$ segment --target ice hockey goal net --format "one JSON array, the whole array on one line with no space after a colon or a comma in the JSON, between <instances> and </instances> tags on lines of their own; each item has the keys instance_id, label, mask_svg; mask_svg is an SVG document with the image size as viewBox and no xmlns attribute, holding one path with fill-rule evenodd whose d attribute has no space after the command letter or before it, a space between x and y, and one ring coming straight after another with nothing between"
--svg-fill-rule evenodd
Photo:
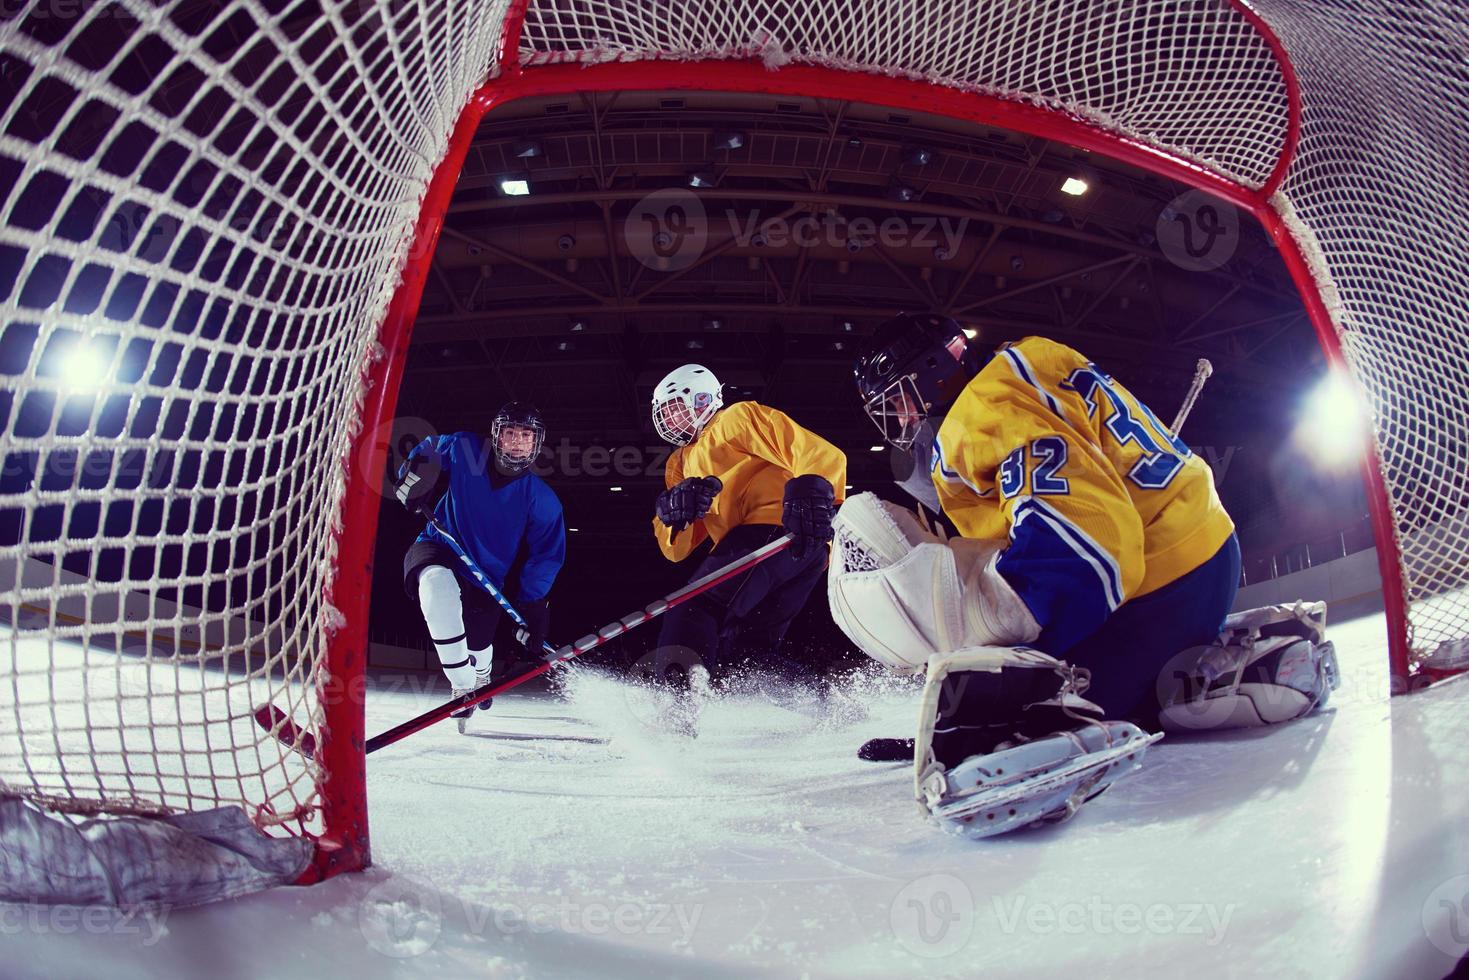
<instances>
[{"instance_id":1,"label":"ice hockey goal net","mask_svg":"<svg viewBox=\"0 0 1469 980\"><path fill-rule=\"evenodd\" d=\"M321 843L315 875L361 866L367 860L360 681L381 440L439 222L479 117L509 98L583 89L686 88L856 98L1008 126L1109 153L1210 190L1254 214L1276 238L1329 355L1343 359L1371 397L1378 451L1368 470L1399 678L1429 656L1452 662L1469 630L1469 458L1464 391L1469 390L1469 229L1461 205L1469 156L1469 38L1462 10L1398 4L1203 0L897 0L887 3L662 0L183 2L24 0L0 13L0 330L0 604L10 621L0 673L0 780L4 789L70 809L164 812L238 803L271 832L309 835ZM322 745L319 762L306 762L254 726L251 711L268 700L288 710Z\"/></svg>"}]
</instances>

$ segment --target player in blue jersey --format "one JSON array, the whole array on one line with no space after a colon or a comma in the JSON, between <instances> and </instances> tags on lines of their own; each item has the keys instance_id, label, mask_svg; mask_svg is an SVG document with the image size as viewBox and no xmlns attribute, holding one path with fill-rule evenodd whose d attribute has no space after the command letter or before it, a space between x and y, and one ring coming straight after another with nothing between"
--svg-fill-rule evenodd
<instances>
[{"instance_id":1,"label":"player in blue jersey","mask_svg":"<svg viewBox=\"0 0 1469 980\"><path fill-rule=\"evenodd\" d=\"M501 408L493 421L488 444L478 433L460 432L423 440L405 461L398 474L397 498L412 512L436 518L523 616L527 625L526 649L538 658L549 629L548 594L565 559L565 527L562 505L552 489L529 469L542 447L546 430L540 413L531 405L512 401ZM490 679L495 631L503 610L464 572L460 560L431 525L425 529L404 557L404 588L418 601L444 671L456 696L485 685ZM453 715L464 733L471 709ZM478 705L483 710L491 706L488 699Z\"/></svg>"}]
</instances>

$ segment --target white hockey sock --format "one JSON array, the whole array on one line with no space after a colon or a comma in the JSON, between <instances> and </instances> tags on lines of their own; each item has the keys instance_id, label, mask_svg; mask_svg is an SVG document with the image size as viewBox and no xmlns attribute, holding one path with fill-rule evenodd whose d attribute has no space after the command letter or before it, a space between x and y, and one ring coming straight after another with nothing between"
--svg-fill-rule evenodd
<instances>
[{"instance_id":1,"label":"white hockey sock","mask_svg":"<svg viewBox=\"0 0 1469 980\"><path fill-rule=\"evenodd\" d=\"M445 674L455 690L467 690L476 687L476 673L473 659L468 647L458 580L451 569L439 565L429 565L422 569L418 578L418 594L422 612Z\"/></svg>"}]
</instances>

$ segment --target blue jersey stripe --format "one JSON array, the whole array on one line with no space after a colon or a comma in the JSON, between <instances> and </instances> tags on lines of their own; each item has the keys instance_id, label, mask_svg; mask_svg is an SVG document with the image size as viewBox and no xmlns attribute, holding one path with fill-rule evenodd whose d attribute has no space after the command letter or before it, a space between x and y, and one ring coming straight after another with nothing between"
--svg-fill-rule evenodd
<instances>
[{"instance_id":1,"label":"blue jersey stripe","mask_svg":"<svg viewBox=\"0 0 1469 980\"><path fill-rule=\"evenodd\" d=\"M1032 514L1051 525L1061 539L1096 571L1106 593L1109 610L1119 607L1124 599L1120 570L1115 559L1083 531L1055 510L1039 500L1027 497L1016 509L1015 524L1019 524L1024 517L1022 510L1027 514Z\"/></svg>"},{"instance_id":2,"label":"blue jersey stripe","mask_svg":"<svg viewBox=\"0 0 1469 980\"><path fill-rule=\"evenodd\" d=\"M988 497L994 493L994 489L982 490L971 483L959 473L948 467L940 440L936 437L934 441L933 470L937 471L941 479L948 483L961 483L975 494L981 497Z\"/></svg>"},{"instance_id":3,"label":"blue jersey stripe","mask_svg":"<svg viewBox=\"0 0 1469 980\"><path fill-rule=\"evenodd\" d=\"M1036 381L1037 374L1020 352L1014 348L1007 348L1001 352L1007 359L1012 368L1021 379L1035 389L1048 407L1059 417L1064 418L1064 414L1057 400Z\"/></svg>"},{"instance_id":4,"label":"blue jersey stripe","mask_svg":"<svg viewBox=\"0 0 1469 980\"><path fill-rule=\"evenodd\" d=\"M1052 512L1023 499L1011 529L1009 547L1001 554L995 567L1025 603L1042 629L1034 645L1043 651L1059 656L1102 626L1116 608L1117 591L1107 563L1094 553L1084 535Z\"/></svg>"}]
</instances>

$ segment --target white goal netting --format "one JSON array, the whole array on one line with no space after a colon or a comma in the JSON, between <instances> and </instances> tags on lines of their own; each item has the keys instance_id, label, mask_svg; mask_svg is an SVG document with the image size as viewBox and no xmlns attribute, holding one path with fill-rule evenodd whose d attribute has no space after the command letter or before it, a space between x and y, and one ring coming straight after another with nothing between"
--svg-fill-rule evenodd
<instances>
[{"instance_id":1,"label":"white goal netting","mask_svg":"<svg viewBox=\"0 0 1469 980\"><path fill-rule=\"evenodd\" d=\"M1251 15L1226 0L895 0L891 3L531 0L520 32L507 29L508 2L414 0L27 3L6 7L0 28L0 605L13 625L0 657L0 783L23 794L107 809L186 809L238 801L263 825L307 813L330 780L252 725L251 709L271 700L312 730L333 710L314 693L329 670L336 524L354 473L353 442L376 332L407 264L421 201L458 117L510 36L525 77L557 62L711 61L698 78L719 89L719 64L738 57L882 75L1038 106L1184 159L1251 192L1271 186L1292 136L1289 78ZM1412 649L1421 656L1469 634L1469 532L1465 392L1469 390L1469 225L1460 199L1469 177L1469 44L1462 7L1262 0L1259 16L1277 32L1300 78L1300 142L1273 205L1295 227L1352 368L1370 393L1396 533L1408 594Z\"/></svg>"}]
</instances>

